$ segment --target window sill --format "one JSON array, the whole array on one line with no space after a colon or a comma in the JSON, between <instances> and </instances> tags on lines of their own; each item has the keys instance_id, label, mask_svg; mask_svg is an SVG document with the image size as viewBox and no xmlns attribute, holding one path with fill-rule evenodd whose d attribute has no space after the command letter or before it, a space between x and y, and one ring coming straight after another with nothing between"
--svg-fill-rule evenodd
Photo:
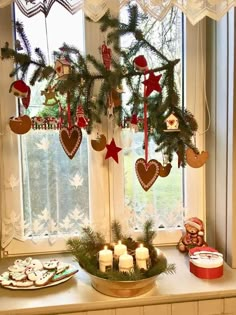
<instances>
[{"instance_id":1,"label":"window sill","mask_svg":"<svg viewBox=\"0 0 236 315\"><path fill-rule=\"evenodd\" d=\"M224 264L224 275L220 279L210 280L203 280L196 277L190 273L188 265L188 258L184 255L180 253L174 248L163 248L163 250L168 259L168 263L176 263L176 273L173 275L160 275L157 279L156 285L152 290L145 294L134 298L123 298L119 299L103 295L92 288L90 284L89 277L81 270L70 280L57 286L38 290L8 290L0 287L0 315L12 314L17 315L26 315L47 314L45 315L81 312L96 310L143 306L202 300L236 297L236 270L231 269L228 265ZM0 273L6 270L9 265L16 259L14 258L1 259L0 266ZM62 261L72 262L73 258L67 253L62 255L53 255L53 257L60 257Z\"/></svg>"}]
</instances>

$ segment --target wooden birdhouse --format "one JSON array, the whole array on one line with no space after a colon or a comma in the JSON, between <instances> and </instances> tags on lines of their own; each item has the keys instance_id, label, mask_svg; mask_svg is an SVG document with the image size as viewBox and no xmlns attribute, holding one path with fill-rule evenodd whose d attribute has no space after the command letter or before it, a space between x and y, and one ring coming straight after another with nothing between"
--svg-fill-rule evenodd
<instances>
[{"instance_id":1,"label":"wooden birdhouse","mask_svg":"<svg viewBox=\"0 0 236 315\"><path fill-rule=\"evenodd\" d=\"M67 75L71 72L71 66L69 62L64 58L59 58L61 59L57 59L55 63L55 68L54 68L57 74L59 80L61 80L66 79Z\"/></svg>"},{"instance_id":2,"label":"wooden birdhouse","mask_svg":"<svg viewBox=\"0 0 236 315\"><path fill-rule=\"evenodd\" d=\"M164 131L169 132L174 132L179 131L179 122L178 118L173 114L175 113L171 113L166 119L165 121L167 129Z\"/></svg>"}]
</instances>

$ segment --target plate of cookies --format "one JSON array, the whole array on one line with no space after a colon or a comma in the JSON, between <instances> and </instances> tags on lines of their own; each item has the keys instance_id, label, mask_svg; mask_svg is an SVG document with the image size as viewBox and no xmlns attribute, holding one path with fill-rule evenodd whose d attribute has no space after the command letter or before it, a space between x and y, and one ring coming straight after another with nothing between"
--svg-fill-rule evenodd
<instances>
[{"instance_id":1,"label":"plate of cookies","mask_svg":"<svg viewBox=\"0 0 236 315\"><path fill-rule=\"evenodd\" d=\"M52 286L57 285L66 281L70 279L74 274L78 272L78 269L72 265L55 259L51 259L47 261L42 261L38 259L34 259L28 256L25 260L19 259L15 260L14 264L8 267L8 270L0 274L0 284L2 287L15 290L20 289L26 289L31 290L43 288Z\"/></svg>"}]
</instances>

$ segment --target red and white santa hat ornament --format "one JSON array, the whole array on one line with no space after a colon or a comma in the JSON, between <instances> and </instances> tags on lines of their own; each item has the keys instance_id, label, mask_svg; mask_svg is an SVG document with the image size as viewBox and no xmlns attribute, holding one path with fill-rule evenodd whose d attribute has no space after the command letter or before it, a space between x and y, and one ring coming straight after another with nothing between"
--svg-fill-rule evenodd
<instances>
[{"instance_id":1,"label":"red and white santa hat ornament","mask_svg":"<svg viewBox=\"0 0 236 315\"><path fill-rule=\"evenodd\" d=\"M23 106L27 109L29 105L30 101L31 90L29 86L22 80L17 80L12 83L10 87L9 92L14 94L16 96L23 99L22 100Z\"/></svg>"},{"instance_id":2,"label":"red and white santa hat ornament","mask_svg":"<svg viewBox=\"0 0 236 315\"><path fill-rule=\"evenodd\" d=\"M138 55L140 56L135 57L133 61L134 67L136 70L144 72L148 70L148 66L146 58L142 55Z\"/></svg>"},{"instance_id":3,"label":"red and white santa hat ornament","mask_svg":"<svg viewBox=\"0 0 236 315\"><path fill-rule=\"evenodd\" d=\"M185 224L187 224L194 227L198 230L198 235L203 236L204 234L204 225L202 220L196 217L192 217L185 221Z\"/></svg>"}]
</instances>

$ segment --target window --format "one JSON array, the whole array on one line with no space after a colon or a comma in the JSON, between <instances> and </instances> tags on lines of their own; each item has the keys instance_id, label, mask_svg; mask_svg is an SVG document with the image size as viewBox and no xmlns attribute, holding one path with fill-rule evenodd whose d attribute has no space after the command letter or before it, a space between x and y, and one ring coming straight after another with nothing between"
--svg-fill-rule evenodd
<instances>
[{"instance_id":1,"label":"window","mask_svg":"<svg viewBox=\"0 0 236 315\"><path fill-rule=\"evenodd\" d=\"M58 230L55 225L57 221L61 222L71 230L71 217L67 217L70 221L65 222L67 216L76 209L76 204L69 206L68 200L64 205L56 203L56 193L62 190L54 186L54 181L47 171L47 167L51 168L50 163L54 166L55 162L51 160L52 154L47 155L44 149L54 140L57 130L52 130L45 132L42 130L33 131L22 140L21 143L23 161L22 168L18 168L18 141L20 137L10 134L6 127L7 140L4 144L4 152L11 152L10 156L4 155L2 170L5 185L2 215L3 219L3 233L5 237L3 244L5 255L14 255L25 253L28 251L38 253L48 251L54 251L61 250L65 245L64 231L62 230L60 235L62 239L56 240L56 235ZM108 161L104 164L104 154L100 154L90 149L90 140L96 137L96 131L103 132L107 135L111 136L111 125L109 121L106 121L107 125L100 126L89 136L84 135L88 141L84 143L83 158L78 151L78 160L84 160L84 150L88 149L88 169L84 168L84 174L81 174L81 170L74 170L73 161L67 161L64 169L58 171L64 176L65 181L70 182L74 182L74 190L72 196L74 202L74 195L78 196L78 202L81 202L80 194L78 194L82 178L86 178L85 174L88 173L87 179L84 179L83 185L88 188L89 198L83 190L84 204L89 204L89 209L85 210L85 214L89 212L89 220L100 228L98 229L105 233L108 238L110 234L109 222L114 219L121 219L122 223L127 221L127 216L130 210L124 209L124 201L128 199L126 205L130 206L136 196L130 197L127 192L131 185L126 182L126 186L124 191L124 178L123 167L126 174L127 160L129 148L124 151L124 158L117 165L112 161ZM180 169L175 171L178 180L172 181L175 185L178 182L183 184L178 185L177 201L170 201L168 197L158 205L158 209L162 209L163 204L169 213L164 215L164 219L160 220L160 228L157 239L158 243L172 244L178 241L181 231L179 230L173 230L173 224L168 225L171 221L175 221L174 225L177 226L181 225L183 213L182 205L177 213L178 219L172 218L173 212L172 203L176 202L175 208L178 208L177 202L182 201L182 187L185 187L185 203L188 209L187 215L198 214L200 209L201 217L204 210L204 189L198 194L197 201L192 208L191 198L196 198L195 194L190 194L194 184L194 191L199 191L204 179L204 172L201 170L197 172L185 171L186 187L185 181L182 181L182 173ZM40 241L37 237L43 234L33 235L32 230L28 229L27 222L28 218L32 221L32 215L30 211L35 202L32 198L38 195L38 191L42 189L42 196L49 192L44 180L48 177L47 182L51 189L55 189L50 195L50 202L54 199L52 206L55 216L50 222L50 233L44 233ZM105 39L99 30L97 25L85 20L85 50L93 54L98 55L98 48ZM40 203L36 216L42 220L36 223L40 224L49 218L48 213L49 209L42 197L38 197L37 203ZM29 168L27 163L32 163L32 170L34 173L39 162L47 165L44 169L45 173L39 175L37 170L37 176L41 176L40 181L43 180L42 185L38 185L38 178L34 179L32 175L28 173ZM118 147L122 142L121 136L119 127L113 130ZM48 35L48 45L46 39L46 52L49 45L52 50L59 47L63 40L56 43L55 48L51 42L50 35ZM4 112L4 118L6 122L10 116L15 115L15 106L11 106L10 111ZM172 189L176 191L176 188L172 188L167 184L160 182L160 188L166 193ZM4 72L9 74L11 66L8 62L1 62L1 67L4 67ZM11 95L5 94L1 97L4 101L9 99L11 104L14 104L15 98ZM140 147L139 143L142 138L142 134L132 134L132 137L138 138L133 140ZM4 90L8 89L11 81L0 82L0 87L4 86ZM30 183L33 179L38 186L31 193L27 193L33 184ZM21 198L22 192L19 188L20 178L22 174L23 182L23 201ZM73 214L75 218L82 219L84 224L86 221L84 216L80 216L80 211ZM68 203L68 208L58 217L58 211L60 207L67 207ZM32 154L36 154L37 150L40 154L35 162L32 158ZM143 210L140 206L142 198L136 208L136 214ZM22 242L25 238L24 232L31 238L34 236L32 240ZM62 192L68 196L65 188L69 187L62 181L63 187ZM136 228L133 232L136 233L141 225L136 223L132 226ZM34 106L32 104L32 110L38 111L38 100ZM153 215L152 206L147 209L149 215ZM191 51L193 43L189 44L186 40L188 46L187 50ZM195 60L190 60L186 57L187 63L195 64ZM191 104L190 97L187 92L187 105ZM33 146L37 149L35 153L28 149ZM38 94L32 98L39 100L42 96ZM22 229L22 220L25 220L25 229ZM48 34L50 33L50 23L47 23ZM162 214L154 213L159 220ZM130 131L124 130L124 138ZM186 81L189 85L188 75L186 73ZM9 169L9 163L14 166ZM155 193L152 197L158 199ZM133 188L131 194L136 193ZM193 90L189 94L194 95ZM18 176L12 176L12 174L18 174ZM0 42L2 47L5 44ZM192 27L192 31L197 31ZM38 46L38 42L37 44L31 47ZM35 89L39 92L41 89ZM126 190L126 196L123 194ZM142 151L141 147L138 151ZM45 232L45 225L43 229ZM201 114L200 122L202 118Z\"/></svg>"}]
</instances>

